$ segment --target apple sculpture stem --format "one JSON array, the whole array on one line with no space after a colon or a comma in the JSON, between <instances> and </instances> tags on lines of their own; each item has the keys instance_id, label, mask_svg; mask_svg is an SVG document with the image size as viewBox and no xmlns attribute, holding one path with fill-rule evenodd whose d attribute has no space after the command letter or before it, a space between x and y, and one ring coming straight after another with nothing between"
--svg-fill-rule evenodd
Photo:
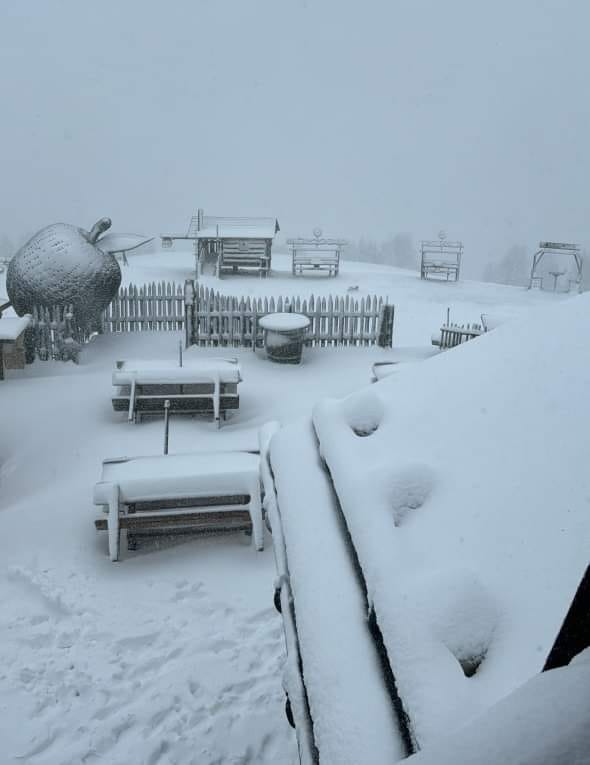
<instances>
[{"instance_id":1,"label":"apple sculpture stem","mask_svg":"<svg viewBox=\"0 0 590 765\"><path fill-rule=\"evenodd\" d=\"M98 239L103 233L111 227L112 223L111 219L107 217L103 217L97 221L91 229L88 235L88 241L93 244L96 244Z\"/></svg>"}]
</instances>

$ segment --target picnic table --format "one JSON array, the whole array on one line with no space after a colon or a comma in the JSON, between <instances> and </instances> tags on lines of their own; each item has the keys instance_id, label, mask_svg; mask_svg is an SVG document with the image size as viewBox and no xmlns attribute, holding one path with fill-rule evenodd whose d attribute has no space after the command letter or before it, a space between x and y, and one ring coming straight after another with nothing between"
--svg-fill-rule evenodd
<instances>
[{"instance_id":1,"label":"picnic table","mask_svg":"<svg viewBox=\"0 0 590 765\"><path fill-rule=\"evenodd\" d=\"M119 361L112 377L112 384L117 387L117 393L112 399L114 411L128 411L128 421L140 422L143 416L163 416L165 400L170 401L170 413L194 414L211 412L219 428L221 418L225 419L227 411L239 408L238 383L242 380L237 359L222 358L192 361L181 366L174 366L164 361Z\"/></svg>"},{"instance_id":2,"label":"picnic table","mask_svg":"<svg viewBox=\"0 0 590 765\"><path fill-rule=\"evenodd\" d=\"M187 454L125 457L103 460L101 480L94 487L93 502L102 507L108 518L95 520L96 529L108 531L109 554L112 561L119 560L121 529L127 529L129 542L135 535L224 532L231 531L243 531L252 533L256 550L262 550L264 546L262 506L260 484L260 459L258 454L246 452L196 453Z\"/></svg>"}]
</instances>

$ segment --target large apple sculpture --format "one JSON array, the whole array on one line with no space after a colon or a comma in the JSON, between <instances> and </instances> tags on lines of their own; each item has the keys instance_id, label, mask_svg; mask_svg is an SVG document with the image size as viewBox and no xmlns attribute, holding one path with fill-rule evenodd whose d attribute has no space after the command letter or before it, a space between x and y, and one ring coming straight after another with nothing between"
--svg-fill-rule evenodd
<instances>
[{"instance_id":1,"label":"large apple sculpture","mask_svg":"<svg viewBox=\"0 0 590 765\"><path fill-rule=\"evenodd\" d=\"M110 218L101 218L89 232L69 224L57 223L41 229L16 253L9 263L6 279L6 287L9 298L17 314L31 313L34 306L72 306L77 323L94 328L100 320L100 315L116 294L121 282L121 271L116 257L100 248L100 236L112 226Z\"/></svg>"}]
</instances>

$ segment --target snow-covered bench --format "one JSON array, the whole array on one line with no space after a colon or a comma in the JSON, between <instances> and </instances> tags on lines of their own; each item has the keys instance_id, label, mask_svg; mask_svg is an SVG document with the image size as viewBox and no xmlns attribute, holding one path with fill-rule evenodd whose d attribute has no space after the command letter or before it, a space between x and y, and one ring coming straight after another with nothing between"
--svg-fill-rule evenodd
<instances>
[{"instance_id":1,"label":"snow-covered bench","mask_svg":"<svg viewBox=\"0 0 590 765\"><path fill-rule=\"evenodd\" d=\"M188 414L211 412L218 427L228 411L239 407L238 384L241 380L240 369L236 359L223 358L189 362L181 367L168 365L164 362L136 361L119 361L112 377L112 384L117 387L117 393L112 399L114 411L127 411L129 421L139 422L144 415L163 415L165 401L170 400L170 412Z\"/></svg>"},{"instance_id":2,"label":"snow-covered bench","mask_svg":"<svg viewBox=\"0 0 590 765\"><path fill-rule=\"evenodd\" d=\"M327 271L329 276L337 276L339 270L340 250L310 250L294 250L292 257L292 271L293 275L302 275L305 270L316 271Z\"/></svg>"},{"instance_id":3,"label":"snow-covered bench","mask_svg":"<svg viewBox=\"0 0 590 765\"><path fill-rule=\"evenodd\" d=\"M107 459L103 461L101 480L94 486L93 503L101 506L108 517L95 520L96 529L108 531L110 557L113 562L119 559L121 529L146 534L205 533L215 531L251 531L257 551L263 549L263 519L261 502L259 454L247 452L217 452Z\"/></svg>"}]
</instances>

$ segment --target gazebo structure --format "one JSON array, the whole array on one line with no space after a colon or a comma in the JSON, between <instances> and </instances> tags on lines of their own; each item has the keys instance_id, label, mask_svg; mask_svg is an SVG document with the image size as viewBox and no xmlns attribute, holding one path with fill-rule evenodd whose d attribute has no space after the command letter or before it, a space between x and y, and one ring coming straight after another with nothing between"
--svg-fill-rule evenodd
<instances>
[{"instance_id":1,"label":"gazebo structure","mask_svg":"<svg viewBox=\"0 0 590 765\"><path fill-rule=\"evenodd\" d=\"M312 271L326 271L329 276L337 276L342 249L348 244L347 240L341 239L323 238L321 229L317 228L313 230L314 238L295 238L286 240L292 254L292 275L302 275L305 270Z\"/></svg>"},{"instance_id":2,"label":"gazebo structure","mask_svg":"<svg viewBox=\"0 0 590 765\"><path fill-rule=\"evenodd\" d=\"M576 244L545 241L540 241L539 249L533 256L529 285L529 289L536 287L542 289L558 290L558 284L566 284L559 291L568 292L573 288L580 292L582 288L582 279L583 259L580 246Z\"/></svg>"},{"instance_id":3,"label":"gazebo structure","mask_svg":"<svg viewBox=\"0 0 590 765\"><path fill-rule=\"evenodd\" d=\"M433 279L458 281L460 276L460 270L463 251L463 243L459 241L452 242L446 240L446 234L440 231L438 240L425 240L421 242L421 279Z\"/></svg>"},{"instance_id":4,"label":"gazebo structure","mask_svg":"<svg viewBox=\"0 0 590 765\"><path fill-rule=\"evenodd\" d=\"M202 273L207 264L212 266L216 275L220 278L226 273L235 273L241 270L253 271L261 276L268 276L271 269L271 250L274 237L280 229L278 222L275 218L257 218L205 216L204 211L200 208L192 218L186 234L162 234L161 238L163 247L171 247L175 240L192 240L194 244L197 274Z\"/></svg>"}]
</instances>

